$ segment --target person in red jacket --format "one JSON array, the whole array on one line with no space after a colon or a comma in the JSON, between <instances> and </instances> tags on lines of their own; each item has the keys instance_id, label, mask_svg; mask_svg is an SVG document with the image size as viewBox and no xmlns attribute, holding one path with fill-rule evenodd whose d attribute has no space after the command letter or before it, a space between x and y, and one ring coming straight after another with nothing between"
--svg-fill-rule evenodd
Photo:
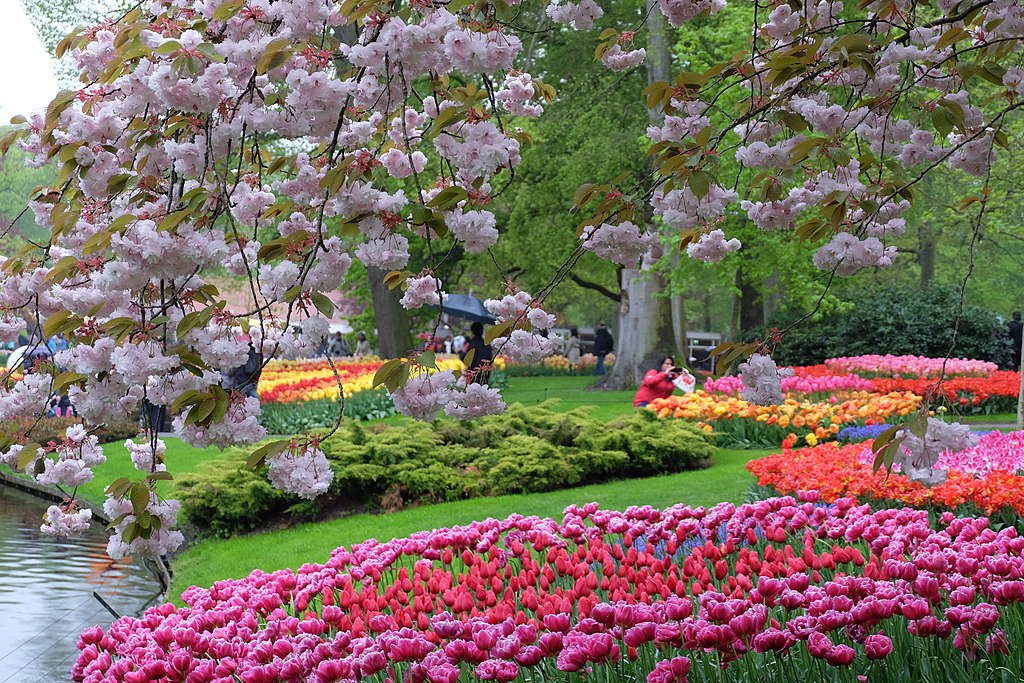
<instances>
[{"instance_id":1,"label":"person in red jacket","mask_svg":"<svg viewBox=\"0 0 1024 683\"><path fill-rule=\"evenodd\" d=\"M648 371L645 375L640 386L637 391L633 403L634 407L643 407L657 398L666 398L672 394L675 387L673 382L679 374L679 369L674 366L673 357L663 357L657 367Z\"/></svg>"}]
</instances>

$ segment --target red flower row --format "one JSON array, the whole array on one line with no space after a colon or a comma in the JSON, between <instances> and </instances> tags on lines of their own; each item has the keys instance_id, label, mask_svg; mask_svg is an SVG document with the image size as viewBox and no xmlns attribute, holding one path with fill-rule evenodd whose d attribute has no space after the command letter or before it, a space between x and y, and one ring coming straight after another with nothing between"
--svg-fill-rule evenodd
<instances>
[{"instance_id":1,"label":"red flower row","mask_svg":"<svg viewBox=\"0 0 1024 683\"><path fill-rule=\"evenodd\" d=\"M981 478L953 469L949 470L946 482L929 488L898 473L887 474L884 470L874 471L858 457L870 446L864 443L842 446L829 442L814 447L795 450L784 448L783 452L748 462L747 468L757 479L760 486L770 486L782 493L794 493L800 491L816 491L828 502L847 496L860 500L890 500L920 508L930 506L952 509L965 504L972 504L990 514L1009 507L1018 515L1024 514L1024 477L1004 471L994 471Z\"/></svg>"}]
</instances>

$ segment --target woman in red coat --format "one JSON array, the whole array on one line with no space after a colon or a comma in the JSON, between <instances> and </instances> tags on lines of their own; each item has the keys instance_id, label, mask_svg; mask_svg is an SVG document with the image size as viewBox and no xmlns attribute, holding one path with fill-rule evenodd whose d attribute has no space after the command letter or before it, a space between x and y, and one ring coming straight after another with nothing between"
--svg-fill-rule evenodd
<instances>
[{"instance_id":1,"label":"woman in red coat","mask_svg":"<svg viewBox=\"0 0 1024 683\"><path fill-rule=\"evenodd\" d=\"M679 370L674 365L673 357L663 357L655 369L651 369L646 373L634 399L633 407L643 407L657 398L666 398L672 394L675 387L673 381L679 376Z\"/></svg>"}]
</instances>

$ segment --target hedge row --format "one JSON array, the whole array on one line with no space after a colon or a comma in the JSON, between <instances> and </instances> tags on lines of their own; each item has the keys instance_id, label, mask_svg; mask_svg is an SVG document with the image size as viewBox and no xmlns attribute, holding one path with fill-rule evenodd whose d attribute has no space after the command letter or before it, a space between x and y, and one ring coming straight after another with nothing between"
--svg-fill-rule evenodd
<instances>
[{"instance_id":1,"label":"hedge row","mask_svg":"<svg viewBox=\"0 0 1024 683\"><path fill-rule=\"evenodd\" d=\"M64 439L67 428L82 421L76 417L17 417L0 422L0 442L9 443L24 443L28 441L43 444L53 441L59 442ZM132 421L119 421L105 424L94 432L102 444L121 441L138 436L141 425Z\"/></svg>"},{"instance_id":2,"label":"hedge row","mask_svg":"<svg viewBox=\"0 0 1024 683\"><path fill-rule=\"evenodd\" d=\"M366 424L351 422L321 444L336 474L329 493L313 501L304 501L271 488L264 474L241 470L248 452L237 448L225 452L224 456L175 482L176 496L182 501L184 518L202 534L221 536L271 523L283 516L303 517L322 516L325 510L394 509L418 503L439 502L483 496L547 491L617 478L639 477L707 467L715 450L711 435L683 421L659 421L652 411L641 411L607 423L588 417L586 407L567 413L554 413L547 403L529 409L516 404L504 414L467 422L443 420L434 423Z\"/></svg>"}]
</instances>

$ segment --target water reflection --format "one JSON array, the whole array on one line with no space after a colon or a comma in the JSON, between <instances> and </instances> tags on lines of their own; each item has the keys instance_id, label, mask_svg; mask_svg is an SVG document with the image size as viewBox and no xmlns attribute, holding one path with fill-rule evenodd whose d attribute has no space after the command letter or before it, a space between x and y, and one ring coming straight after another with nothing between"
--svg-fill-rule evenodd
<instances>
[{"instance_id":1,"label":"water reflection","mask_svg":"<svg viewBox=\"0 0 1024 683\"><path fill-rule=\"evenodd\" d=\"M0 485L0 683L45 683L70 680L70 671L77 655L76 642L82 629L92 625L108 626L113 618L92 595L95 590L121 615L138 615L156 596L157 582L141 563L111 560L105 553L106 535L103 525L94 521L89 533L80 538L60 540L41 534L38 527L49 504L26 493Z\"/></svg>"}]
</instances>

